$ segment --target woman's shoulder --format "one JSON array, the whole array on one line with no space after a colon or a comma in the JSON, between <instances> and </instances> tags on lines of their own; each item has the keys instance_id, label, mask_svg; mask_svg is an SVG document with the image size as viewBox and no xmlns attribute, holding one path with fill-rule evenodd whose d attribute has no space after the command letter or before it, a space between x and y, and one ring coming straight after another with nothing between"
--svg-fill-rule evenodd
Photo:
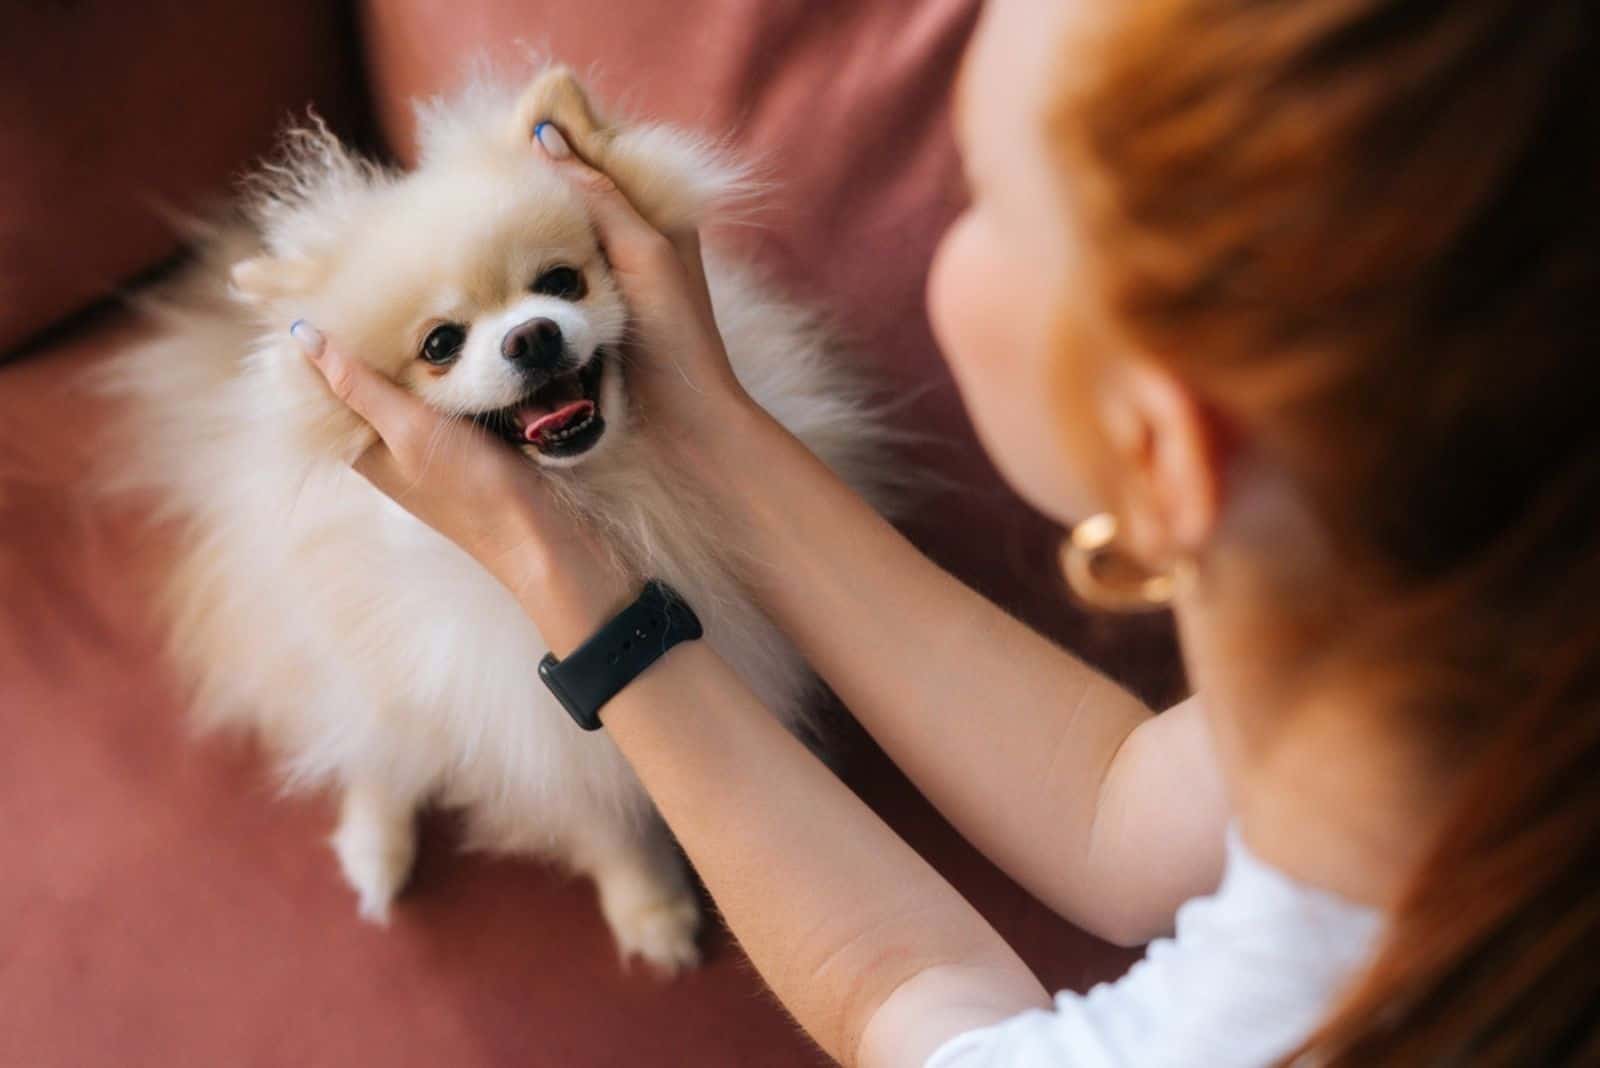
<instances>
[{"instance_id":1,"label":"woman's shoulder","mask_svg":"<svg viewBox=\"0 0 1600 1068\"><path fill-rule=\"evenodd\" d=\"M1226 871L1217 892L1185 904L1177 913L1175 936L1151 942L1144 958L1119 980L1097 986L1085 994L1059 993L1052 1010L1035 1010L949 1041L929 1061L930 1068L987 1068L1059 1065L1208 1065L1224 1068L1272 1064L1307 1036L1370 953L1382 918L1377 912L1289 878L1250 853L1236 832L1230 829Z\"/></svg>"}]
</instances>

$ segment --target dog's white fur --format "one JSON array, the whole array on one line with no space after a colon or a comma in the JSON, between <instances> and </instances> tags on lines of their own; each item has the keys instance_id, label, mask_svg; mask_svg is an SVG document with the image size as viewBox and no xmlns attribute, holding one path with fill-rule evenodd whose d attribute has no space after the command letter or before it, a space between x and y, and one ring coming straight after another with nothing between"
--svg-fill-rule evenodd
<instances>
[{"instance_id":1,"label":"dog's white fur","mask_svg":"<svg viewBox=\"0 0 1600 1068\"><path fill-rule=\"evenodd\" d=\"M428 802L463 809L475 846L555 858L592 877L621 950L669 970L694 963L699 910L674 847L629 767L605 736L577 730L537 678L543 640L513 598L472 559L366 484L347 467L372 434L329 396L286 333L301 316L438 407L457 412L493 409L517 398L495 343L506 327L533 314L558 316L572 348L583 358L624 338L627 316L578 198L528 140L535 120L555 118L584 155L608 171L647 217L665 229L698 223L737 186L740 172L706 144L669 127L611 126L597 119L570 73L548 69L520 97L483 85L420 110L422 162L407 175L362 162L317 124L291 134L283 157L254 180L250 226L212 232L196 269L156 302L162 335L115 361L106 378L126 412L109 453L122 487L152 492L187 534L165 589L174 652L205 724L253 728L282 759L291 785L337 787L343 806L332 844L364 916L384 920L413 863L415 811ZM609 433L593 452L547 473L567 505L604 530L616 556L638 575L660 577L679 589L702 617L708 639L785 724L801 729L815 686L799 656L748 596L722 534L727 523L630 425L624 375L610 369L601 399ZM774 298L745 272L713 254L707 263L718 320L736 371L749 392L849 481L871 495L881 483L883 431L812 317ZM474 324L461 360L442 377L416 357L429 323L448 317ZM552 262L582 264L590 293L579 305L527 294L527 282Z\"/></svg>"}]
</instances>

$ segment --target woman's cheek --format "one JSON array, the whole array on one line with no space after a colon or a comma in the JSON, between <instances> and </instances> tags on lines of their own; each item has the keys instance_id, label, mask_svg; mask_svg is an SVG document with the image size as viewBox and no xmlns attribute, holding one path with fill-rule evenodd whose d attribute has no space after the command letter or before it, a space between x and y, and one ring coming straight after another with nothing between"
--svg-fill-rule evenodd
<instances>
[{"instance_id":1,"label":"woman's cheek","mask_svg":"<svg viewBox=\"0 0 1600 1068\"><path fill-rule=\"evenodd\" d=\"M981 423L992 408L1004 408L1014 403L1020 382L1018 321L1011 289L1004 283L1004 258L994 255L993 244L981 217L969 209L948 232L931 267L928 296L930 317L937 339L971 414Z\"/></svg>"},{"instance_id":2,"label":"woman's cheek","mask_svg":"<svg viewBox=\"0 0 1600 1068\"><path fill-rule=\"evenodd\" d=\"M964 384L978 368L1001 350L995 335L1001 331L994 309L989 306L991 295L987 282L989 272L984 263L981 222L970 208L956 220L939 245L930 272L927 298L930 318L937 340L957 379Z\"/></svg>"},{"instance_id":3,"label":"woman's cheek","mask_svg":"<svg viewBox=\"0 0 1600 1068\"><path fill-rule=\"evenodd\" d=\"M1049 371L1051 292L1015 253L1007 257L980 214L970 210L953 225L941 244L930 272L928 295L930 321L982 444L1011 486L1038 509L1060 518L1075 495L1065 486L1055 423L1060 417Z\"/></svg>"}]
</instances>

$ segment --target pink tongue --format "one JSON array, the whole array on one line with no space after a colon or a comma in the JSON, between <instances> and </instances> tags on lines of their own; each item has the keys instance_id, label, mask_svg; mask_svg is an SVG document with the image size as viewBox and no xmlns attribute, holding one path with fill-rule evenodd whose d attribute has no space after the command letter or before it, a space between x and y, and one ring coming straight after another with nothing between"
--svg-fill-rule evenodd
<instances>
[{"instance_id":1,"label":"pink tongue","mask_svg":"<svg viewBox=\"0 0 1600 1068\"><path fill-rule=\"evenodd\" d=\"M537 443L545 434L557 431L586 417L596 406L587 398L564 403L553 411L542 412L532 407L520 409L514 414L522 426L522 436L528 443Z\"/></svg>"}]
</instances>

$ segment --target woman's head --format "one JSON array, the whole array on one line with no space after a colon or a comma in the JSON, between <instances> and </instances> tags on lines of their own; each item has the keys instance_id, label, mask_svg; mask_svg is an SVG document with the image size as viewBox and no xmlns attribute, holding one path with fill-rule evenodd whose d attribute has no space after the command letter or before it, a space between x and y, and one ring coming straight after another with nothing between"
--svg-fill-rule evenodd
<instances>
[{"instance_id":1,"label":"woman's head","mask_svg":"<svg viewBox=\"0 0 1600 1068\"><path fill-rule=\"evenodd\" d=\"M1352 1012L1411 995L1390 1017L1439 1040L1448 1032L1484 1051L1549 1051L1594 985L1576 984L1572 953L1594 945L1598 919L1574 864L1594 863L1600 800L1582 763L1600 750L1600 318L1600 7L1591 0L1297 0L1158 0L1105 7L1103 25L1044 25L1037 4L1002 0L992 8L969 70L963 139L975 183L975 205L948 241L932 291L935 318L976 423L1005 473L1042 509L1065 520L1105 507L1122 517L1133 551L1154 567L1180 555L1199 561L1205 598L1224 580L1248 588L1245 609L1277 637L1265 657L1303 682L1318 672L1362 677L1386 697L1391 726L1465 768L1431 861L1400 908L1396 938ZM1544 998L1547 1045L1495 1045L1528 1009L1493 978L1514 956L1529 962L1522 986ZM1338 1031L1356 1049L1376 1031L1350 1016ZM1568 927L1552 942L1532 918L1540 907ZM1454 1000L1455 1017L1429 1017Z\"/></svg>"},{"instance_id":2,"label":"woman's head","mask_svg":"<svg viewBox=\"0 0 1600 1068\"><path fill-rule=\"evenodd\" d=\"M1586 359L1596 277L1594 79L1582 61L1593 53L1592 2L1550 4L1535 17L1524 4L1318 0L1270 5L1214 0L1152 0L1087 19L1067 4L1048 14L1022 0L993 3L968 65L961 126L974 203L946 238L929 297L940 334L984 440L1020 491L1044 511L1068 522L1090 509L1135 505L1136 547L1174 555L1199 552L1226 518L1215 504L1234 468L1268 464L1288 473L1336 544L1398 583L1457 565L1512 519L1551 464L1588 455L1598 370ZM1559 371L1572 389L1549 387Z\"/></svg>"}]
</instances>

